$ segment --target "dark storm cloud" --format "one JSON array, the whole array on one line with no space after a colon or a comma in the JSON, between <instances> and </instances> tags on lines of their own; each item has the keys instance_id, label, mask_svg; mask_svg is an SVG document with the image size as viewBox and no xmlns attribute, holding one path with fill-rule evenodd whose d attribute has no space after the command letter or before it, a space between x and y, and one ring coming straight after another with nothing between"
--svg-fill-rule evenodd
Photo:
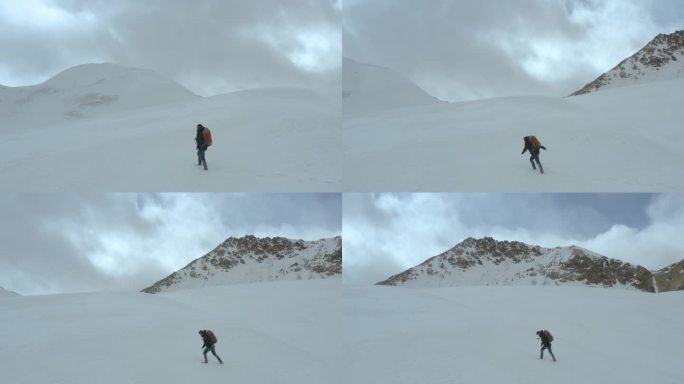
<instances>
[{"instance_id":1,"label":"dark storm cloud","mask_svg":"<svg viewBox=\"0 0 684 384\"><path fill-rule=\"evenodd\" d=\"M498 240L513 240L549 247L576 245L585 247L601 254L644 266L651 269L658 269L684 258L684 248L675 233L684 231L684 194L467 194L463 193L443 194L420 193L416 194L345 194L343 207L344 265L344 282L349 283L373 283L400 272L450 248L467 237L492 237Z\"/></svg>"},{"instance_id":2,"label":"dark storm cloud","mask_svg":"<svg viewBox=\"0 0 684 384\"><path fill-rule=\"evenodd\" d=\"M608 70L643 46L658 33L684 27L684 19L671 16L666 10L675 9L680 13L681 5L670 2L663 4L657 1L628 0L607 2L595 0L522 0L508 1L488 0L473 2L449 0L434 0L420 6L410 0L346 1L343 11L343 55L357 60L388 67L405 74L435 96L449 100L458 100L524 94L566 95Z\"/></svg>"},{"instance_id":3,"label":"dark storm cloud","mask_svg":"<svg viewBox=\"0 0 684 384\"><path fill-rule=\"evenodd\" d=\"M282 2L274 0L232 1L220 0L148 0L91 1L75 0L27 0L23 2L0 3L0 47L4 53L0 63L0 75L3 80L12 80L12 85L24 85L28 82L42 81L68 67L89 62L112 62L129 66L148 68L175 79L195 92L206 95L254 87L291 85L317 87L336 77L339 70L341 49L340 10L336 4L327 0Z\"/></svg>"},{"instance_id":4,"label":"dark storm cloud","mask_svg":"<svg viewBox=\"0 0 684 384\"><path fill-rule=\"evenodd\" d=\"M137 290L149 285L212 249L226 238L252 234L262 237L280 236L310 240L339 235L341 231L341 196L336 194L64 194L4 194L0 206L0 286L24 294L49 293L115 289Z\"/></svg>"}]
</instances>

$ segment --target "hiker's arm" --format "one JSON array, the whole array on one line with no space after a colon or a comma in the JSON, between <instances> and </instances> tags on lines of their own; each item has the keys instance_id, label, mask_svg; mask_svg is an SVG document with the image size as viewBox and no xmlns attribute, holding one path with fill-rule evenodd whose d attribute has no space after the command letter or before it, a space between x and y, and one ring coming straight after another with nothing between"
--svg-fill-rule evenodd
<instances>
[{"instance_id":1,"label":"hiker's arm","mask_svg":"<svg viewBox=\"0 0 684 384\"><path fill-rule=\"evenodd\" d=\"M521 155L525 153L527 150L527 146L525 146L521 154Z\"/></svg>"},{"instance_id":2,"label":"hiker's arm","mask_svg":"<svg viewBox=\"0 0 684 384\"><path fill-rule=\"evenodd\" d=\"M541 148L545 150L547 150L547 148L542 145L540 145Z\"/></svg>"}]
</instances>

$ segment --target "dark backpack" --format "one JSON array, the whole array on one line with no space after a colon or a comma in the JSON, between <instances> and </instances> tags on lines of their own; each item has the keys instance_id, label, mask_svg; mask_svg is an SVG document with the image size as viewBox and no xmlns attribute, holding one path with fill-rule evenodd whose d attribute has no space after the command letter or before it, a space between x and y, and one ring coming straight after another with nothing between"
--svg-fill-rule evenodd
<instances>
[{"instance_id":1,"label":"dark backpack","mask_svg":"<svg viewBox=\"0 0 684 384\"><path fill-rule=\"evenodd\" d=\"M553 337L551 333L547 330L544 330L543 332L546 337L548 341L548 342L552 342L553 341Z\"/></svg>"},{"instance_id":2,"label":"dark backpack","mask_svg":"<svg viewBox=\"0 0 684 384\"><path fill-rule=\"evenodd\" d=\"M212 345L217 343L217 338L214 333L210 330L207 330L206 333L209 338L211 341Z\"/></svg>"}]
</instances>

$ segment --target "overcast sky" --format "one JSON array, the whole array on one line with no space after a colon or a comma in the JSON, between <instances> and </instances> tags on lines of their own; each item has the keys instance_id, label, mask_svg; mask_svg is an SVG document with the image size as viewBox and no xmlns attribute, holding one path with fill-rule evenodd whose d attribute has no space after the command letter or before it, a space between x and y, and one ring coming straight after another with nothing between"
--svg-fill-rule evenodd
<instances>
[{"instance_id":1,"label":"overcast sky","mask_svg":"<svg viewBox=\"0 0 684 384\"><path fill-rule=\"evenodd\" d=\"M684 2L680 0L485 0L472 1L452 0L432 0L418 3L412 0L344 0L343 15L343 52L345 56L360 61L387 67L404 74L434 96L451 101L526 94L565 96L591 81L640 49L659 33L670 33L684 28Z\"/></svg>"},{"instance_id":2,"label":"overcast sky","mask_svg":"<svg viewBox=\"0 0 684 384\"><path fill-rule=\"evenodd\" d=\"M468 237L480 238L487 236L500 240L518 241L545 247L577 245L606 256L641 265L652 270L660 269L684 258L684 194L560 194L556 193L538 194L472 194L464 193L438 194L421 193L417 194L343 194L343 280L349 284L371 284L403 271L447 250Z\"/></svg>"},{"instance_id":3,"label":"overcast sky","mask_svg":"<svg viewBox=\"0 0 684 384\"><path fill-rule=\"evenodd\" d=\"M0 286L24 295L105 290L140 290L204 255L227 238L252 234L258 237L277 236L308 240L341 235L341 194L65 194L4 194L0 200Z\"/></svg>"},{"instance_id":4,"label":"overcast sky","mask_svg":"<svg viewBox=\"0 0 684 384\"><path fill-rule=\"evenodd\" d=\"M197 94L207 96L247 88L290 85L314 87L339 82L341 59L341 6L339 0L299 0L295 1L261 0L0 0L0 84L8 86L32 85L46 80L61 71L76 65L95 62L108 62L129 66L151 69L176 80Z\"/></svg>"}]
</instances>

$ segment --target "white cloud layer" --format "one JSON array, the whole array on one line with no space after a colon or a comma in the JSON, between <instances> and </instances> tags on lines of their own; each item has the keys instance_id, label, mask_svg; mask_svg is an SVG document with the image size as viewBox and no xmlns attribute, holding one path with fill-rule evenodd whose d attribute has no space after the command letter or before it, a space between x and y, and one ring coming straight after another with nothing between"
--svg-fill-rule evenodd
<instances>
[{"instance_id":1,"label":"white cloud layer","mask_svg":"<svg viewBox=\"0 0 684 384\"><path fill-rule=\"evenodd\" d=\"M256 0L203 0L199 2L184 0L21 0L0 0L0 84L11 86L30 85L41 82L72 66L93 62L108 62L154 70L179 82L196 93L206 96L249 88L283 86L327 87L339 77L341 50L340 7L328 0L298 1Z\"/></svg>"},{"instance_id":2,"label":"white cloud layer","mask_svg":"<svg viewBox=\"0 0 684 384\"><path fill-rule=\"evenodd\" d=\"M25 294L68 292L112 289L139 290L175 271L208 252L228 237L239 237L251 234L261 237L279 236L309 240L341 235L341 194L52 194L5 194L0 204L0 286Z\"/></svg>"},{"instance_id":3,"label":"white cloud layer","mask_svg":"<svg viewBox=\"0 0 684 384\"><path fill-rule=\"evenodd\" d=\"M403 73L433 95L449 101L524 94L564 96L578 89L638 50L659 33L668 33L684 28L684 8L679 0L512 0L508 1L490 0L474 1L434 0L419 7L411 0L388 1L346 1L343 10L343 55L357 60L388 67Z\"/></svg>"}]
</instances>

